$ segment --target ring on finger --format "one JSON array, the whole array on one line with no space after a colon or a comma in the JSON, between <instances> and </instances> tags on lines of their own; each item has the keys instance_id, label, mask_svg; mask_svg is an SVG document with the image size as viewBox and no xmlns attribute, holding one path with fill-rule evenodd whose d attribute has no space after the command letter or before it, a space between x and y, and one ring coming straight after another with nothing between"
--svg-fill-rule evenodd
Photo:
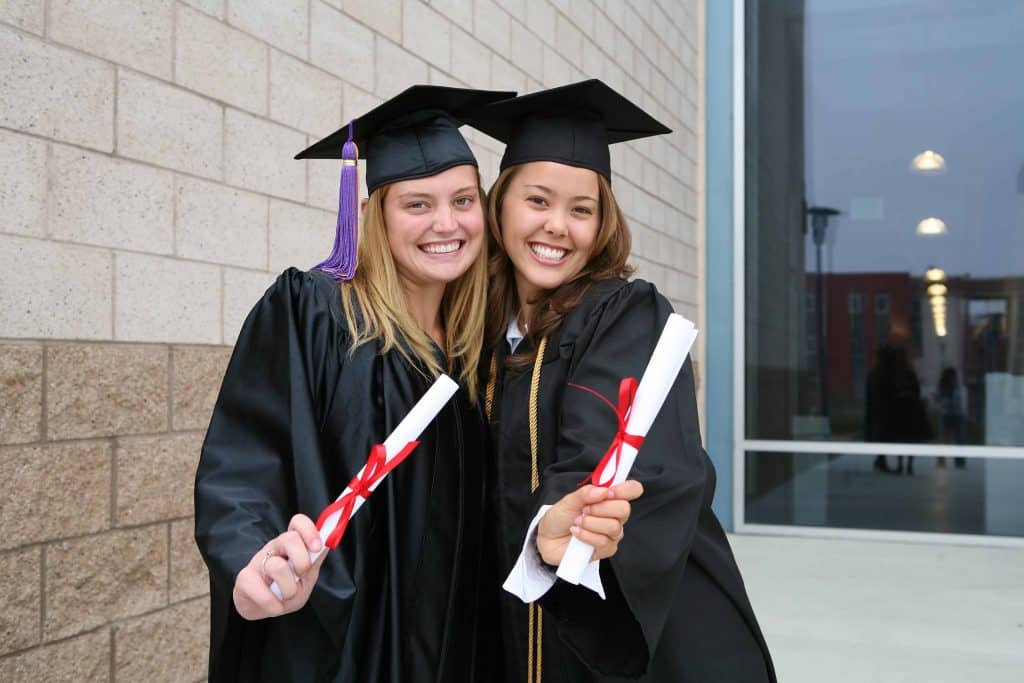
<instances>
[{"instance_id":1,"label":"ring on finger","mask_svg":"<svg viewBox=\"0 0 1024 683\"><path fill-rule=\"evenodd\" d=\"M267 561L275 554L273 550L268 550L263 558L261 562L260 569L262 575L265 579L267 577L266 566Z\"/></svg>"}]
</instances>

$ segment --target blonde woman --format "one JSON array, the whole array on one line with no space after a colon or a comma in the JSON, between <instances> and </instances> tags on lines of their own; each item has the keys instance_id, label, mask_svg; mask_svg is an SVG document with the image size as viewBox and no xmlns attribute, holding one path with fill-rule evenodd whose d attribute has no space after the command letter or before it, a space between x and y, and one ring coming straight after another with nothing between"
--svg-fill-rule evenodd
<instances>
[{"instance_id":1,"label":"blonde woman","mask_svg":"<svg viewBox=\"0 0 1024 683\"><path fill-rule=\"evenodd\" d=\"M487 554L484 550L485 483L484 436L477 381L486 282L484 201L475 160L459 131L461 113L512 94L415 85L307 150L298 157L343 157L342 207L335 249L328 260L308 272L288 268L250 312L238 339L204 443L196 481L196 538L211 575L210 680L471 681L487 679L483 663L493 660L481 639L479 602ZM462 388L427 429L414 453L385 480L349 525L339 546L311 564L308 554L322 547L312 519L337 496L365 463L373 445L381 443L443 370L461 382ZM357 252L353 233L356 146L367 156L368 189ZM268 590L273 580L282 588L283 600Z\"/></svg>"}]
</instances>

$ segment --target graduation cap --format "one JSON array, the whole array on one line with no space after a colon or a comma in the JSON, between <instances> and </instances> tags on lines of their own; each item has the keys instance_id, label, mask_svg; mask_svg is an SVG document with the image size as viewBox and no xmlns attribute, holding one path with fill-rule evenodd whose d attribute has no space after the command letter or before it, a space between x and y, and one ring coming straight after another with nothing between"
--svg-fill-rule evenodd
<instances>
[{"instance_id":1,"label":"graduation cap","mask_svg":"<svg viewBox=\"0 0 1024 683\"><path fill-rule=\"evenodd\" d=\"M468 145L458 130L467 115L490 103L514 97L516 93L509 91L489 91L437 86L415 85L385 102L299 153L295 158L342 159L342 164L337 229L334 246L330 258L314 267L329 273L339 280L349 280L355 275L358 204L358 158L360 148L366 161L367 187L370 193L383 186L397 181L432 176L455 166L467 164L477 166L477 162Z\"/></svg>"},{"instance_id":2,"label":"graduation cap","mask_svg":"<svg viewBox=\"0 0 1024 683\"><path fill-rule=\"evenodd\" d=\"M552 161L593 170L611 180L609 145L650 136L671 133L669 129L628 99L597 79L592 79L533 93L488 105L465 121L507 145L500 167L502 171L511 166L533 161Z\"/></svg>"}]
</instances>

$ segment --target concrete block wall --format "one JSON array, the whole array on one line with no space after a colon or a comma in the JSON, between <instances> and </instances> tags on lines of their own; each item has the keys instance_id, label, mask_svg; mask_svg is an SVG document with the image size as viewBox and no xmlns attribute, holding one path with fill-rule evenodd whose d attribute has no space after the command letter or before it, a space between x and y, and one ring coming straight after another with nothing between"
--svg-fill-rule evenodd
<instances>
[{"instance_id":1,"label":"concrete block wall","mask_svg":"<svg viewBox=\"0 0 1024 683\"><path fill-rule=\"evenodd\" d=\"M191 487L198 450L231 346L249 308L284 266L309 267L329 252L333 236L339 167L334 161L292 161L294 153L351 118L416 82L532 91L592 76L600 77L674 128L673 135L613 147L614 188L634 231L634 262L687 316L699 315L703 7L696 0L8 0L0 3L0 481L0 595L7 607L0 615L0 680L197 680L205 677L207 614L205 570L192 541ZM502 145L469 130L486 186L495 179Z\"/></svg>"}]
</instances>

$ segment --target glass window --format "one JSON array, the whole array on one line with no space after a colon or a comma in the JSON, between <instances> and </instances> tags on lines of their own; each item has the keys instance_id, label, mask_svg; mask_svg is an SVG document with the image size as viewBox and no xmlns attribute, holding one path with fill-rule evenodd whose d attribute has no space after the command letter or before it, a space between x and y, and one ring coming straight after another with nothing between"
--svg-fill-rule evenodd
<instances>
[{"instance_id":1,"label":"glass window","mask_svg":"<svg viewBox=\"0 0 1024 683\"><path fill-rule=\"evenodd\" d=\"M1024 89L1019 84L1024 55L1024 2L1013 0L745 0L745 168L744 411L743 519L745 523L1024 537L1024 515L1018 502L1024 486L1024 185Z\"/></svg>"},{"instance_id":2,"label":"glass window","mask_svg":"<svg viewBox=\"0 0 1024 683\"><path fill-rule=\"evenodd\" d=\"M849 394L858 399L864 399L864 385L866 377L865 364L865 339L863 295L859 292L851 292L848 294L849 330L850 358L851 364Z\"/></svg>"},{"instance_id":3,"label":"glass window","mask_svg":"<svg viewBox=\"0 0 1024 683\"><path fill-rule=\"evenodd\" d=\"M890 323L889 306L889 298L887 292L880 292L875 295L875 342L876 346L883 346L888 344L889 340Z\"/></svg>"},{"instance_id":4,"label":"glass window","mask_svg":"<svg viewBox=\"0 0 1024 683\"><path fill-rule=\"evenodd\" d=\"M841 527L845 528L1007 536L1024 536L1024 515L1020 515L1020 489L1024 481L1024 460L921 456L756 452L747 452L746 457L747 474L745 522L762 524Z\"/></svg>"},{"instance_id":5,"label":"glass window","mask_svg":"<svg viewBox=\"0 0 1024 683\"><path fill-rule=\"evenodd\" d=\"M747 439L1024 446L1024 148L1021 144L1024 95L1019 72L1024 61L1024 3L1014 0L967 1L748 0L746 23L746 102L745 429Z\"/></svg>"}]
</instances>

